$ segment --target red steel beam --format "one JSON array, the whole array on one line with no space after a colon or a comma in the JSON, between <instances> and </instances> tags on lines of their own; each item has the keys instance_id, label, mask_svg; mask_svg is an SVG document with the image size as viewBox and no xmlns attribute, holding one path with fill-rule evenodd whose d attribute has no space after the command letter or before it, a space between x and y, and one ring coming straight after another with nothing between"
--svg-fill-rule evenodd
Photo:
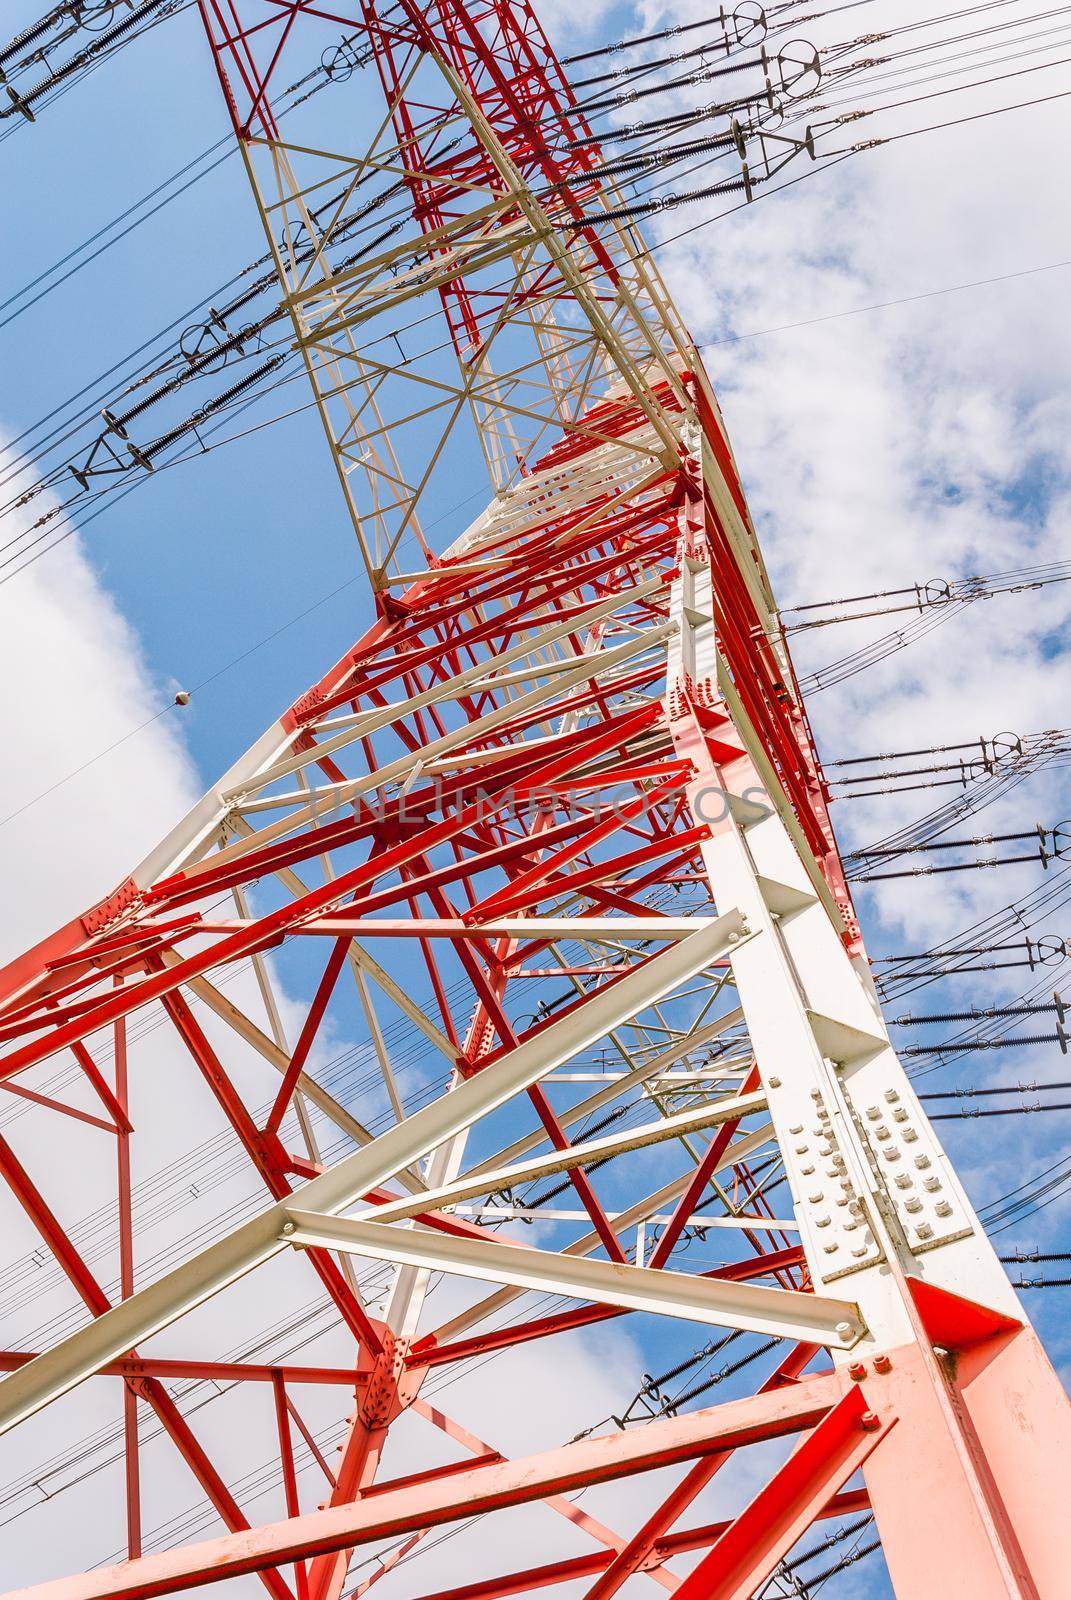
<instances>
[{"instance_id":1,"label":"red steel beam","mask_svg":"<svg viewBox=\"0 0 1071 1600\"><path fill-rule=\"evenodd\" d=\"M829 1373L718 1407L651 1423L638 1431L586 1439L534 1456L473 1467L414 1486L372 1485L354 1502L254 1529L13 1592L6 1600L141 1600L268 1569L287 1563L483 1513L570 1492L634 1474L814 1428L848 1395L850 1407L838 1412L838 1429L851 1418L863 1439L861 1389L840 1373Z\"/></svg>"},{"instance_id":2,"label":"red steel beam","mask_svg":"<svg viewBox=\"0 0 1071 1600\"><path fill-rule=\"evenodd\" d=\"M417 1596L413 1600L505 1600L509 1596L529 1593L540 1588L594 1576L604 1571L614 1560L613 1551L594 1551L587 1554ZM677 1555L708 1547L731 1526L731 1518L665 1534L656 1540L651 1549L650 1560L665 1561ZM827 1520L855 1514L871 1508L866 1489L844 1491L832 1498L819 1514L817 1520Z\"/></svg>"}]
</instances>

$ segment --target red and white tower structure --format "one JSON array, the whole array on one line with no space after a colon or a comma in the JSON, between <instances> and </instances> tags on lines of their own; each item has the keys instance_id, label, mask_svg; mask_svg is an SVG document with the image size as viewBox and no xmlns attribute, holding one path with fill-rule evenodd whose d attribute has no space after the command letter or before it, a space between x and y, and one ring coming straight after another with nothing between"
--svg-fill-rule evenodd
<instances>
[{"instance_id":1,"label":"red and white tower structure","mask_svg":"<svg viewBox=\"0 0 1071 1600\"><path fill-rule=\"evenodd\" d=\"M747 1600L813 1523L872 1507L896 1595L1059 1600L1069 1593L1062 1516L1071 1427L1065 1395L888 1040L849 898L808 724L721 415L702 364L528 0L318 4L310 0L200 0L207 36L373 594L376 621L251 747L114 893L0 973L0 1073L36 1100L37 1127L66 1109L38 1088L41 1063L75 1062L100 1103L84 1129L85 1162L110 1162L119 1252L119 1293L108 1293L58 1216L41 1147L0 1144L2 1177L84 1307L79 1326L46 1349L3 1354L2 1427L111 1384L124 1422L128 1561L54 1578L46 1553L36 1600L133 1600L238 1578L283 1600L329 1600L368 1589L483 1600L564 1585L594 1600L654 1583L686 1600ZM516 1417L553 1415L555 1351L629 1317L673 1333L725 1329L758 1346L754 1394L510 1458L426 1396L430 1377L542 1346L546 1391L514 1390ZM160 1272L142 1260L130 1154L154 1106L150 1042L131 1042L130 1020L157 1016L263 1188L263 1205ZM332 1311L341 1358L312 1365L228 1360L182 1344L206 1302L222 1308L249 1274L275 1310L317 1293ZM177 1379L231 1384L277 1422L277 1516L252 1525L231 1482L233 1459L210 1450L171 1393ZM444 1525L521 1506L570 1521L581 1552L523 1568L472 1564L463 1586L437 1582L434 1557L397 1572ZM339 94L379 97L363 147L326 141L312 109L275 121L271 96L289 68L336 41L341 27L371 59ZM185 1460L220 1518L211 1538L142 1554L140 1451L150 1416ZM358 1014L382 1079L382 1127L319 1081L314 1062L326 1029L352 1032ZM458 461L469 485L478 450L490 481L486 509L441 550L420 515ZM579 1490L661 1468L643 1519L611 1529L575 1501ZM273 955L285 940L311 978L296 1031L285 1028ZM326 1461L302 1413L308 1389L345 1424L340 1450ZM697 1220L716 1228L728 1263L697 1274L682 1247ZM396 1078L392 1040L404 1033L431 1061L415 1100ZM491 1222L537 1215L520 1192L548 1178L562 1198L536 1235ZM688 1519L704 1492L747 1482L721 1521ZM239 965L256 977L237 999L222 986ZM737 1469L762 1440L765 1482ZM365 1292L369 1267L391 1274L383 1298ZM358 1583L349 1566L372 1550L386 1553ZM319 1457L319 1482L296 1469L306 1448ZM776 1210L764 1186L784 1166Z\"/></svg>"}]
</instances>

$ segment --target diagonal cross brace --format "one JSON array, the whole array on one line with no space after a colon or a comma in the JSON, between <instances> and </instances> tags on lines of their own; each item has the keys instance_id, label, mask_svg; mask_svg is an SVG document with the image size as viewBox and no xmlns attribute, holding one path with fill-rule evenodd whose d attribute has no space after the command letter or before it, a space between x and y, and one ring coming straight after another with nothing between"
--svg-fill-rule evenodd
<instances>
[{"instance_id":1,"label":"diagonal cross brace","mask_svg":"<svg viewBox=\"0 0 1071 1600\"><path fill-rule=\"evenodd\" d=\"M664 949L613 983L595 991L582 1005L515 1047L481 1073L469 1079L317 1177L299 1193L309 1209L328 1214L344 1210L386 1180L498 1107L700 972L747 932L741 914L731 911L718 918L696 924L695 932ZM0 1432L15 1425L147 1338L288 1247L281 1230L290 1215L285 1202L275 1203L0 1382Z\"/></svg>"}]
</instances>

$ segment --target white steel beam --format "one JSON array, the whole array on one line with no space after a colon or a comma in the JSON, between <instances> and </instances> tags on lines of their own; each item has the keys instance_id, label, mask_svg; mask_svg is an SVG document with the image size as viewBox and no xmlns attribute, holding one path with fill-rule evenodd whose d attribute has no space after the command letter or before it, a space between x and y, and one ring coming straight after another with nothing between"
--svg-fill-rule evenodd
<instances>
[{"instance_id":1,"label":"white steel beam","mask_svg":"<svg viewBox=\"0 0 1071 1600\"><path fill-rule=\"evenodd\" d=\"M689 980L743 936L747 924L732 910L718 919L697 926L695 932L592 994L587 1001L473 1076L305 1185L299 1197L313 1212L338 1212L530 1086L613 1029ZM10 1428L93 1374L105 1363L126 1352L287 1247L280 1231L288 1218L287 1202L279 1201L122 1302L0 1382L0 1432Z\"/></svg>"},{"instance_id":2,"label":"white steel beam","mask_svg":"<svg viewBox=\"0 0 1071 1600\"><path fill-rule=\"evenodd\" d=\"M363 1213L362 1219L382 1223L409 1218L428 1211L446 1209L464 1200L509 1188L517 1184L557 1174L706 1129L725 1122L749 1117L766 1108L765 1094L757 1092L710 1102L630 1129L626 1129L512 1165L470 1174L444 1185Z\"/></svg>"},{"instance_id":3,"label":"white steel beam","mask_svg":"<svg viewBox=\"0 0 1071 1600\"><path fill-rule=\"evenodd\" d=\"M361 1219L326 1216L289 1206L280 1241L301 1248L321 1247L394 1263L455 1274L642 1312L850 1350L866 1332L858 1307L853 1302L791 1290L778 1289L596 1259L571 1257L514 1244L428 1232L421 1228L400 1228Z\"/></svg>"},{"instance_id":4,"label":"white steel beam","mask_svg":"<svg viewBox=\"0 0 1071 1600\"><path fill-rule=\"evenodd\" d=\"M661 1208L676 1202L692 1180L693 1172L686 1172L609 1218L611 1229L620 1238L638 1223L650 1220ZM447 1323L435 1329L431 1336L439 1343L446 1343L500 1311L522 1292L518 1289L507 1286L460 1312ZM711 1177L745 1160L773 1140L772 1124L766 1123L758 1129L737 1139L729 1146ZM561 1256L584 1257L591 1255L603 1245L598 1231L593 1230L563 1248Z\"/></svg>"}]
</instances>

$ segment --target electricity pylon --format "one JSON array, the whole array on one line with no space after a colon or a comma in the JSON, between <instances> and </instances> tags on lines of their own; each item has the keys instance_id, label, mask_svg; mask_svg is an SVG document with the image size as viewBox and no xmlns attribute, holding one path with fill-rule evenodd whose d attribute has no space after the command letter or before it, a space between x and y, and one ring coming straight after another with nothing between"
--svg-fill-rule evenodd
<instances>
[{"instance_id":1,"label":"electricity pylon","mask_svg":"<svg viewBox=\"0 0 1071 1600\"><path fill-rule=\"evenodd\" d=\"M443 1600L527 1593L570 1579L594 1600L646 1579L689 1599L753 1596L812 1522L872 1506L897 1595L1065 1596L1062 1469L1071 1440L1064 1393L887 1039L826 810L823 781L734 460L708 378L533 11L525 0L345 7L204 0L208 37L374 595L377 620L265 733L116 892L0 974L3 1079L38 1095L40 1123L71 1110L36 1087L35 1067L61 1057L84 1075L118 1149L119 1293L108 1293L30 1173L5 1141L0 1161L7 1182L89 1315L47 1350L5 1356L0 1423L18 1425L86 1380L122 1385L129 1561L27 1590L40 1599L153 1596L252 1573L275 1596L333 1600L390 1579L443 1524L524 1505L567 1519L586 1549L516 1571L473 1569L464 1586L440 1585L433 1555L412 1569ZM757 1393L511 1459L423 1397L435 1375L548 1349L537 1389L522 1365L511 1408L534 1425L555 1410L555 1348L624 1316L647 1340L710 1324L777 1351ZM267 1191L264 1203L159 1273L141 1260L131 1125L154 1115L151 1053L128 1029L138 1013L159 1017ZM302 1306L312 1270L347 1355L314 1366L156 1354L154 1334L193 1326L207 1301L243 1317ZM279 1516L251 1527L219 1456L212 1457L166 1386L178 1377L229 1383L277 1419ZM368 41L384 101L361 153L270 111L276 75L336 39L339 25ZM208 1540L142 1555L138 1430L148 1410L184 1456L227 1531ZM480 452L492 485L490 504L441 555L418 523L422 501L471 472ZM655 1467L679 1469L638 1528L610 1529L569 1496ZM320 1069L328 1029L346 1038L358 1019L383 1083L374 1118ZM717 1523L676 1525L710 1485L732 1496L736 1450L780 1439L780 1464ZM308 1388L336 1408L342 1444L331 1466L302 1414ZM707 1222L726 1243L726 1264L687 1271L688 1228ZM288 984L311 973L295 1039L276 988L284 957ZM398 1073L399 1040L425 1053L416 1089ZM380 1556L370 1578L347 1578L354 1551ZM536 1245L497 1222L544 1218ZM551 1212L531 1186L550 1178L567 1204ZM307 1456L327 1475L326 1497L297 1470ZM699 1560L680 1582L665 1563L690 1550ZM783 1170L792 1204L766 1198Z\"/></svg>"}]
</instances>

